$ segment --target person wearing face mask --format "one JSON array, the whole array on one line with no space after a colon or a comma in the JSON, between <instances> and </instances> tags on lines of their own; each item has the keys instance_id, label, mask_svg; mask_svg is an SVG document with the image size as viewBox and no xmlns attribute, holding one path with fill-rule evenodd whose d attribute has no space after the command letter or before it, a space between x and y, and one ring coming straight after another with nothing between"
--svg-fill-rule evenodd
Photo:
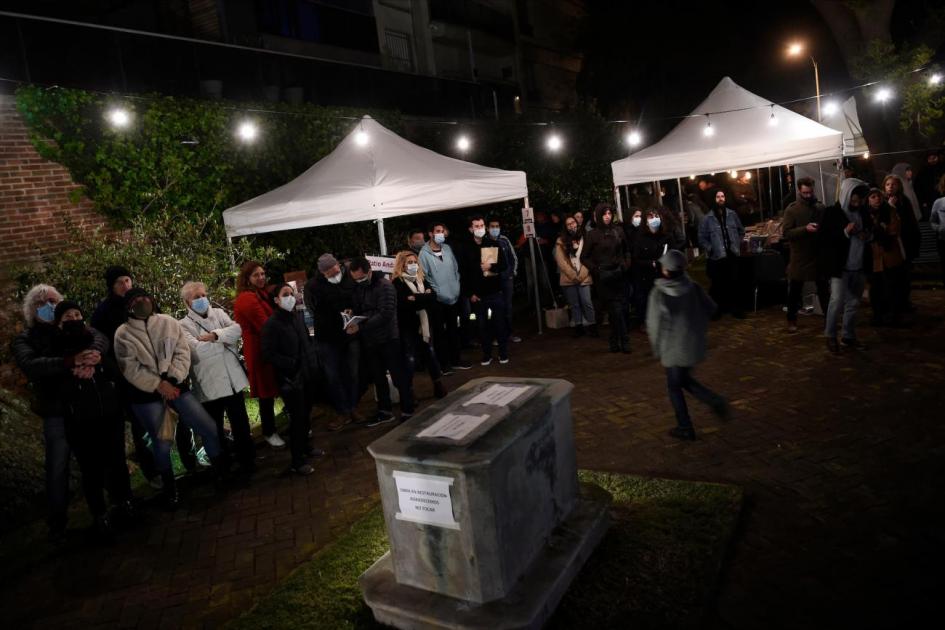
<instances>
[{"instance_id":1,"label":"person wearing face mask","mask_svg":"<svg viewBox=\"0 0 945 630\"><path fill-rule=\"evenodd\" d=\"M91 533L96 540L104 542L110 541L114 535L113 522L130 524L134 516L131 486L125 458L125 429L116 385L117 368L112 360L106 356L98 363L63 373L60 377L56 395L63 408L67 441L75 454L81 471L83 493L93 518ZM64 300L55 307L55 323L59 330L54 342L55 354L62 357L73 356L90 349L96 343L94 331L86 326L81 309L77 303ZM104 493L106 487L114 510L112 516L108 514Z\"/></svg>"},{"instance_id":2,"label":"person wearing face mask","mask_svg":"<svg viewBox=\"0 0 945 630\"><path fill-rule=\"evenodd\" d=\"M521 337L512 334L514 282L518 272L518 259L513 245L509 238L502 231L501 220L496 215L488 219L487 229L489 237L498 242L508 263L506 269L501 273L502 293L506 306L506 317L509 329L509 340L514 343L518 343L522 341Z\"/></svg>"},{"instance_id":3,"label":"person wearing face mask","mask_svg":"<svg viewBox=\"0 0 945 630\"><path fill-rule=\"evenodd\" d=\"M717 305L717 310L712 319L717 319L725 311L730 311L733 316L740 319L744 317L738 294L738 260L741 241L744 235L744 229L736 212L727 207L725 191L717 190L714 197L715 207L704 217L699 229L699 240L700 248L705 251L707 259L707 273L711 281L710 296Z\"/></svg>"},{"instance_id":4,"label":"person wearing face mask","mask_svg":"<svg viewBox=\"0 0 945 630\"><path fill-rule=\"evenodd\" d=\"M346 334L359 336L364 377L362 383L373 382L377 399L377 413L366 425L370 427L392 422L394 418L387 374L388 372L400 396L401 422L408 420L414 412L414 399L412 385L401 349L397 311L397 291L382 272L372 270L369 262L363 257L352 260L349 266L349 273L355 284L352 314L365 318L359 323L348 326L345 330Z\"/></svg>"},{"instance_id":5,"label":"person wearing face mask","mask_svg":"<svg viewBox=\"0 0 945 630\"><path fill-rule=\"evenodd\" d=\"M181 298L187 308L187 314L179 320L191 351L191 373L195 395L213 419L223 450L229 452L229 440L224 439L224 414L228 417L235 447L235 458L240 467L240 474L247 478L255 469L255 449L245 404L244 390L250 385L239 358L239 343L243 334L239 325L235 323L224 310L211 306L206 285L201 282L188 282L181 288Z\"/></svg>"},{"instance_id":6,"label":"person wearing face mask","mask_svg":"<svg viewBox=\"0 0 945 630\"><path fill-rule=\"evenodd\" d=\"M658 261L670 248L669 238L664 229L660 212L654 208L646 211L645 224L637 232L630 246L631 268L631 281L633 285L631 324L632 329L642 326L646 319L648 297L655 281L659 274Z\"/></svg>"},{"instance_id":7,"label":"person wearing face mask","mask_svg":"<svg viewBox=\"0 0 945 630\"><path fill-rule=\"evenodd\" d=\"M442 372L431 344L432 333L439 318L439 304L433 291L426 283L416 255L412 252L402 251L396 255L392 277L392 283L397 293L397 316L401 348L407 368L407 378L412 381L415 373L418 356L422 354L433 385L434 395L438 398L446 397L447 389L442 381Z\"/></svg>"},{"instance_id":8,"label":"person wearing face mask","mask_svg":"<svg viewBox=\"0 0 945 630\"><path fill-rule=\"evenodd\" d=\"M828 300L828 287L823 275L818 270L818 232L824 211L824 205L819 203L814 194L814 180L806 176L797 181L797 199L785 208L782 226L783 239L788 243L790 253L787 269L789 284L787 311L788 332L797 332L797 316L801 305L804 283L815 282L821 309L825 311Z\"/></svg>"},{"instance_id":9,"label":"person wearing face mask","mask_svg":"<svg viewBox=\"0 0 945 630\"><path fill-rule=\"evenodd\" d=\"M626 272L628 265L628 257L625 231L614 223L614 210L609 204L601 203L594 209L595 229L587 234L580 259L581 264L589 268L603 308L607 309L610 325L609 343L611 352L630 353L630 348L627 327L628 320L627 303Z\"/></svg>"},{"instance_id":10,"label":"person wearing face mask","mask_svg":"<svg viewBox=\"0 0 945 630\"><path fill-rule=\"evenodd\" d=\"M115 336L115 355L122 374L132 387L131 395L132 409L151 436L158 436L165 416L165 407L169 407L178 414L179 421L199 435L212 463L213 471L219 481L225 478L228 466L222 452L214 421L190 390L189 374L192 354L180 322L169 316L158 312L153 298L142 288L131 288L125 295L125 302L129 315L128 321L117 330ZM170 442L155 438L153 445L156 466L162 477L164 502L168 509L176 509L179 501L170 454Z\"/></svg>"},{"instance_id":11,"label":"person wearing face mask","mask_svg":"<svg viewBox=\"0 0 945 630\"><path fill-rule=\"evenodd\" d=\"M470 218L468 223L470 238L461 249L460 272L462 294L469 300L476 319L482 352L481 365L486 366L492 363L493 339L497 341L500 365L509 363L507 310L503 296L501 276L509 264L499 243L487 233L485 221L481 215L475 215Z\"/></svg>"},{"instance_id":12,"label":"person wearing face mask","mask_svg":"<svg viewBox=\"0 0 945 630\"><path fill-rule=\"evenodd\" d=\"M110 346L107 338L98 331L91 330L93 340L88 349L71 355L58 354L53 345L59 330L55 324L55 308L63 299L53 286L38 284L29 290L23 300L22 307L26 328L13 339L11 347L16 364L28 379L33 395L33 410L42 418L45 449L45 476L48 526L50 541L62 542L67 522L67 510L69 498L69 472L70 450L67 439L63 405L56 391L60 380L76 371L86 369L100 363Z\"/></svg>"},{"instance_id":13,"label":"person wearing face mask","mask_svg":"<svg viewBox=\"0 0 945 630\"><path fill-rule=\"evenodd\" d=\"M276 431L274 407L274 400L279 395L272 366L261 358L260 339L262 327L273 312L273 306L265 289L267 284L266 272L261 264L255 261L247 261L241 267L236 281L237 296L233 305L233 318L241 327L243 342L243 353L250 385L250 397L258 399L258 405L263 434L266 441L272 448L283 448L285 443Z\"/></svg>"},{"instance_id":14,"label":"person wearing face mask","mask_svg":"<svg viewBox=\"0 0 945 630\"><path fill-rule=\"evenodd\" d=\"M338 431L352 423L362 423L366 420L356 409L359 399L360 340L357 335L349 335L345 332L342 313L352 309L355 283L345 267L332 254L324 253L317 260L317 274L306 284L305 295L306 303L314 318L315 344L319 365L324 376L329 397L337 416L325 427L330 431Z\"/></svg>"},{"instance_id":15,"label":"person wearing face mask","mask_svg":"<svg viewBox=\"0 0 945 630\"><path fill-rule=\"evenodd\" d=\"M419 254L419 263L426 279L426 283L436 295L441 307L442 323L433 331L432 338L437 357L444 375L450 375L456 370L464 370L471 369L472 365L461 358L461 338L459 328L459 323L462 313L460 302L461 283L459 263L453 249L446 243L447 229L444 223L436 222L429 227L429 239Z\"/></svg>"},{"instance_id":16,"label":"person wearing face mask","mask_svg":"<svg viewBox=\"0 0 945 630\"><path fill-rule=\"evenodd\" d=\"M586 332L593 337L597 337L596 315L591 297L591 286L593 282L588 267L581 262L584 244L584 235L573 216L565 217L563 234L555 242L555 259L559 272L559 283L570 305L572 338L582 337Z\"/></svg>"},{"instance_id":17,"label":"person wearing face mask","mask_svg":"<svg viewBox=\"0 0 945 630\"><path fill-rule=\"evenodd\" d=\"M825 211L819 233L819 267L824 275L830 279L830 299L825 315L825 334L828 349L835 354L841 349L863 350L867 347L857 339L855 329L856 310L865 287L865 271L872 269L872 255L870 243L872 239L872 227L870 213L866 206L869 188L866 182L855 178L847 178L841 181L839 202ZM842 329L839 345L837 339L837 317L842 313Z\"/></svg>"},{"instance_id":18,"label":"person wearing face mask","mask_svg":"<svg viewBox=\"0 0 945 630\"><path fill-rule=\"evenodd\" d=\"M311 426L311 414L317 388L318 364L315 348L300 313L296 312L296 295L291 285L281 284L272 288L270 296L274 309L273 315L266 321L261 334L261 355L274 367L280 394L290 421L289 432L289 444L291 456L290 470L301 475L308 475L315 471L307 459L324 456L324 452L311 446L308 437Z\"/></svg>"},{"instance_id":19,"label":"person wearing face mask","mask_svg":"<svg viewBox=\"0 0 945 630\"><path fill-rule=\"evenodd\" d=\"M632 251L633 242L640 231L641 227L645 227L643 210L637 207L630 208L630 219L623 224L623 228L625 233L625 240L627 244L628 251Z\"/></svg>"},{"instance_id":20,"label":"person wearing face mask","mask_svg":"<svg viewBox=\"0 0 945 630\"><path fill-rule=\"evenodd\" d=\"M425 237L424 232L421 228L415 227L408 232L407 243L409 249L418 255L425 245Z\"/></svg>"}]
</instances>

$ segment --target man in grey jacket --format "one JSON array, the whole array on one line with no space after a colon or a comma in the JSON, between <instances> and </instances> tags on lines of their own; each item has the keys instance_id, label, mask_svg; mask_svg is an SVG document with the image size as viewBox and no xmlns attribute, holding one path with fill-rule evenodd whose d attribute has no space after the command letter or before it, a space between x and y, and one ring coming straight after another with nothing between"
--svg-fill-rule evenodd
<instances>
[{"instance_id":1,"label":"man in grey jacket","mask_svg":"<svg viewBox=\"0 0 945 630\"><path fill-rule=\"evenodd\" d=\"M723 419L727 417L728 407L725 399L698 382L691 374L692 368L705 359L708 322L716 306L699 285L695 284L685 272L687 261L684 254L676 250L670 250L660 258L662 278L656 280L649 296L646 325L654 356L659 359L666 372L669 397L675 412L677 424L669 433L672 437L683 440L695 440L695 433L689 414L683 390L688 391L698 399L711 407L714 412Z\"/></svg>"}]
</instances>

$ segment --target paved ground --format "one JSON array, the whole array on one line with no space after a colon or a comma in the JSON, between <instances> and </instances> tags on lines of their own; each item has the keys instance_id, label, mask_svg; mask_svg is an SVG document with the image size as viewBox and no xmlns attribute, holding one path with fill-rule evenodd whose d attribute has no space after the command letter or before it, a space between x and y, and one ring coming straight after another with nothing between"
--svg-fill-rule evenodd
<instances>
[{"instance_id":1,"label":"paved ground","mask_svg":"<svg viewBox=\"0 0 945 630\"><path fill-rule=\"evenodd\" d=\"M645 336L634 334L631 356L606 354L604 340L571 340L559 330L514 346L513 363L450 377L455 387L465 379L491 374L560 377L575 382L573 405L580 467L679 478L733 482L746 488L748 504L707 626L720 628L909 627L937 612L945 545L945 434L942 391L945 375L945 292L917 291L918 324L910 330L861 330L868 352L829 356L817 332L821 318L802 318L802 334L786 335L780 310L770 308L739 322L726 318L712 326L709 361L696 373L705 383L731 397L735 411L731 423L719 424L701 408L692 407L701 439L693 443L676 443L664 434L672 423L662 372L648 355ZM310 478L283 477L287 454L263 450L262 470L251 488L215 497L206 489L194 489L185 508L174 515L150 512L147 524L107 550L78 549L44 561L4 588L1 603L10 627L214 627L240 613L378 500L373 464L364 447L384 430L379 428L318 437L331 454ZM419 394L429 396L429 384L418 378Z\"/></svg>"}]
</instances>

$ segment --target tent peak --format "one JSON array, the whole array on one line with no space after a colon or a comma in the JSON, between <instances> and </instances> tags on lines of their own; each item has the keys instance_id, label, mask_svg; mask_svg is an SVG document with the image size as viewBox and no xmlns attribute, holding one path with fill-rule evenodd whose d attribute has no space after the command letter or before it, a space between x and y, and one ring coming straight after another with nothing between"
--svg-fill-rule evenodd
<instances>
[{"instance_id":1,"label":"tent peak","mask_svg":"<svg viewBox=\"0 0 945 630\"><path fill-rule=\"evenodd\" d=\"M362 120L373 120L371 116L366 114L362 116Z\"/></svg>"}]
</instances>

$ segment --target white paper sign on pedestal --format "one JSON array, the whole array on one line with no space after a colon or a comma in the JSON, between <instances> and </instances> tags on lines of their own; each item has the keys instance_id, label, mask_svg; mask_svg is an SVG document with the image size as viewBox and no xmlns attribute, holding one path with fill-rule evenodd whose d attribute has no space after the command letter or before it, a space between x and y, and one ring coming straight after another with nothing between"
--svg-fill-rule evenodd
<instances>
[{"instance_id":1,"label":"white paper sign on pedestal","mask_svg":"<svg viewBox=\"0 0 945 630\"><path fill-rule=\"evenodd\" d=\"M416 435L420 438L447 438L456 441L461 440L491 417L487 414L477 416L447 413L438 420Z\"/></svg>"},{"instance_id":2,"label":"white paper sign on pedestal","mask_svg":"<svg viewBox=\"0 0 945 630\"><path fill-rule=\"evenodd\" d=\"M469 400L463 403L463 407L475 404L483 404L497 406L504 406L508 405L517 398L529 390L531 386L505 386L497 384L493 384Z\"/></svg>"},{"instance_id":3,"label":"white paper sign on pedestal","mask_svg":"<svg viewBox=\"0 0 945 630\"><path fill-rule=\"evenodd\" d=\"M395 516L397 520L402 520L459 530L460 526L455 520L453 516L450 488L454 481L453 478L402 471L392 471L397 488L399 503L399 511Z\"/></svg>"}]
</instances>

